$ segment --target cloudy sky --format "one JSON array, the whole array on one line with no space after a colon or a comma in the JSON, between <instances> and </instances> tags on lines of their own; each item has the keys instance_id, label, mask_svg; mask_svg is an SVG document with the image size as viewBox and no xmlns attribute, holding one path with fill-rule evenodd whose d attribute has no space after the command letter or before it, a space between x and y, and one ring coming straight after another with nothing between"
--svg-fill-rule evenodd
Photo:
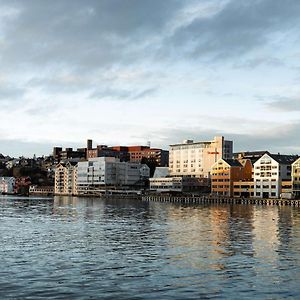
<instances>
[{"instance_id":1,"label":"cloudy sky","mask_svg":"<svg viewBox=\"0 0 300 300\"><path fill-rule=\"evenodd\" d=\"M169 144L179 142L187 138L197 140L210 139L215 135L223 134L226 138L234 140L236 150L266 150L285 153L300 153L300 0L294 0L162 0L0 0L0 153L16 155L50 154L52 146L84 146L86 138L92 138L96 143L112 145L125 144L146 144L149 140L153 146L168 148Z\"/></svg>"}]
</instances>

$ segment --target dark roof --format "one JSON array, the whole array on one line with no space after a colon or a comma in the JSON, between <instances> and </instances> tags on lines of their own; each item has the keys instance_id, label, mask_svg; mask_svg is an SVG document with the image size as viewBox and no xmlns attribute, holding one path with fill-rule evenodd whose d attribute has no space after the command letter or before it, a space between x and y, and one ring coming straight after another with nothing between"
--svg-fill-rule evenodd
<instances>
[{"instance_id":1,"label":"dark roof","mask_svg":"<svg viewBox=\"0 0 300 300\"><path fill-rule=\"evenodd\" d=\"M289 155L273 154L269 154L270 158L271 157L279 163L282 164L290 165L291 164L297 160L299 156L297 155Z\"/></svg>"},{"instance_id":2,"label":"dark roof","mask_svg":"<svg viewBox=\"0 0 300 300\"><path fill-rule=\"evenodd\" d=\"M238 160L232 159L222 159L231 166L234 167L242 167L242 165Z\"/></svg>"},{"instance_id":3,"label":"dark roof","mask_svg":"<svg viewBox=\"0 0 300 300\"><path fill-rule=\"evenodd\" d=\"M241 157L239 158L247 159L254 160L254 162L264 155L264 154L268 154L270 153L266 150L262 151L245 151L233 153L233 156L235 159Z\"/></svg>"}]
</instances>

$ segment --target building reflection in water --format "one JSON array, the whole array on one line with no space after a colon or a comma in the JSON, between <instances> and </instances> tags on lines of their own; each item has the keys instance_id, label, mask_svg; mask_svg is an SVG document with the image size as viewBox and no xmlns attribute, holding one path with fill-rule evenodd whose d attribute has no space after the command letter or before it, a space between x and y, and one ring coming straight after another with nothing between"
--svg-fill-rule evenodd
<instances>
[{"instance_id":1,"label":"building reflection in water","mask_svg":"<svg viewBox=\"0 0 300 300\"><path fill-rule=\"evenodd\" d=\"M292 212L294 208L286 207L267 207L244 205L219 205L192 207L186 207L171 205L167 208L168 213L167 218L168 230L167 234L168 240L168 249L170 257L178 263L180 260L183 266L198 269L206 269L225 270L228 266L232 271L231 256L235 256L235 262L239 261L236 270L244 268L253 268L252 273L253 277L258 272L260 267L255 267L257 260L269 265L277 266L279 257L278 253L280 249L285 250L290 241L290 238L293 222ZM238 272L231 274L231 276L238 275Z\"/></svg>"}]
</instances>

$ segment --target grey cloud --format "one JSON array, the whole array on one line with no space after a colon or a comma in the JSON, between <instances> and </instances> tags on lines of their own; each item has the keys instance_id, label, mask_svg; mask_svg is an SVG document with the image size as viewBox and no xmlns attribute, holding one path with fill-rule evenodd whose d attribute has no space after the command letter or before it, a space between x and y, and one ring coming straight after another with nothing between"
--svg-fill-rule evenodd
<instances>
[{"instance_id":1,"label":"grey cloud","mask_svg":"<svg viewBox=\"0 0 300 300\"><path fill-rule=\"evenodd\" d=\"M284 33L295 25L299 27L300 2L296 0L289 0L285 1L277 0L256 0L248 1L232 0L220 11L214 15L208 18L197 18L190 23L176 31L169 41L176 47L184 49L189 56L196 57L207 56L216 59L218 58L223 59L229 57L235 57L247 53L256 48L267 44L271 34L278 33Z\"/></svg>"},{"instance_id":2,"label":"grey cloud","mask_svg":"<svg viewBox=\"0 0 300 300\"><path fill-rule=\"evenodd\" d=\"M181 24L177 17L192 1L162 0L90 0L83 2L79 0L70 1L66 0L42 1L31 0L19 1L8 2L19 10L19 14L8 22L4 34L4 41L1 53L1 61L4 65L8 63L16 62L23 66L27 64L34 65L40 69L45 68L49 65L57 69L62 69L66 67L75 68L80 72L123 64L134 64L143 59L173 59L179 57L234 57L239 54L247 53L255 47L260 47L268 42L271 33L285 32L287 26L299 26L300 2L296 0L258 0L246 1L234 0L230 1L219 11L208 17L199 16L187 24ZM170 37L166 29L171 22L177 22L177 29ZM7 1L0 1L0 5L7 4Z\"/></svg>"},{"instance_id":3,"label":"grey cloud","mask_svg":"<svg viewBox=\"0 0 300 300\"><path fill-rule=\"evenodd\" d=\"M121 100L136 100L144 98L153 95L157 92L157 88L151 87L153 88L141 89L131 89L111 88L106 88L101 90L97 90L92 93L89 97L89 98L94 99L100 99Z\"/></svg>"},{"instance_id":4,"label":"grey cloud","mask_svg":"<svg viewBox=\"0 0 300 300\"><path fill-rule=\"evenodd\" d=\"M267 108L284 112L289 112L300 111L300 97L296 98L281 97L277 97L277 100L270 102L269 102L265 104Z\"/></svg>"},{"instance_id":5,"label":"grey cloud","mask_svg":"<svg viewBox=\"0 0 300 300\"><path fill-rule=\"evenodd\" d=\"M83 2L78 0L70 1L65 0L47 1L39 1L30 0L26 1L13 1L14 5L19 8L19 16L11 22L6 31L6 42L2 52L3 60L18 61L31 64L35 63L43 67L48 63L53 63L58 68L68 64L82 68L97 68L109 65L113 63L119 63L123 60L134 62L140 56L145 54L137 53L139 47L152 36L158 34L182 5L182 1L172 0L143 0L105 0L101 1L91 0Z\"/></svg>"}]
</instances>

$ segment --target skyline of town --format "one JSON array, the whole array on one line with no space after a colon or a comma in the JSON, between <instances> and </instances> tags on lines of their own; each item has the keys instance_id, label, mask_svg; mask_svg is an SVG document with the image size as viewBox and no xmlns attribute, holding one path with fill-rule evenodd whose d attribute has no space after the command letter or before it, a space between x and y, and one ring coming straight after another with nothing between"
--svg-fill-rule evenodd
<instances>
[{"instance_id":1,"label":"skyline of town","mask_svg":"<svg viewBox=\"0 0 300 300\"><path fill-rule=\"evenodd\" d=\"M22 147L23 143L21 141L19 142L21 146L17 148L17 152L13 151L7 153L2 149L6 149L6 147L1 147L0 154L16 158L21 157L31 158L34 156L39 157L51 155L54 147L60 147L64 149L73 148L74 150L86 147L86 140L83 142L74 142L62 144L52 144L42 145L39 143L32 143L31 146L40 145L34 149L37 151L31 150L28 152L27 147ZM107 145L108 147L121 146L149 146L152 148L163 149L168 151L171 145L175 144L179 144L186 140L192 140L196 142L204 140L210 140L211 136L207 138L198 138L200 139L186 138L186 137L180 140L173 143L169 143L166 147L158 145L153 145L152 141L146 141L143 143L138 143L132 144L128 143L120 144L116 143L112 145L104 142L100 142L94 141L96 145ZM234 152L261 151L267 151L271 153L278 154L300 155L300 149L298 152L294 151L290 151L281 152L274 147L268 147L266 142L265 148L262 143L261 148L254 148L254 146L250 147L246 149L241 147L237 141L224 136L229 140L233 141L233 148ZM214 136L219 136L215 134ZM16 146L18 143L16 141ZM274 149L273 151L270 149Z\"/></svg>"}]
</instances>

